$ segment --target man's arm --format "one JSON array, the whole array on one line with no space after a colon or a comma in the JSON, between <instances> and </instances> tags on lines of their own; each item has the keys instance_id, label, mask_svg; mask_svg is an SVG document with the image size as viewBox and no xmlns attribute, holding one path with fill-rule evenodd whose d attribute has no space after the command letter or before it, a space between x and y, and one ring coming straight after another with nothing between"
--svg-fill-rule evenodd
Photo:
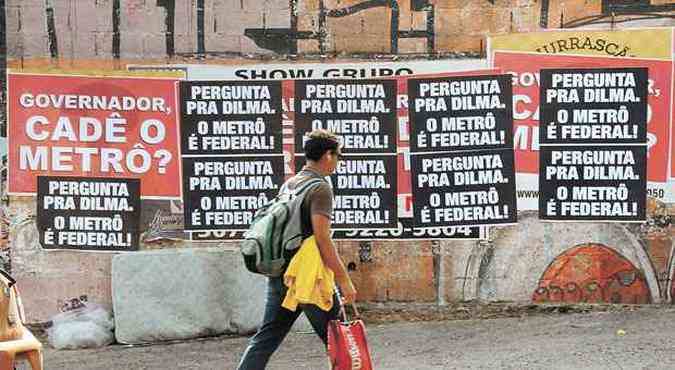
<instances>
[{"instance_id":1,"label":"man's arm","mask_svg":"<svg viewBox=\"0 0 675 370\"><path fill-rule=\"evenodd\" d=\"M345 304L349 304L354 303L356 296L356 291L350 278L331 238L331 221L329 217L323 214L316 213L311 215L311 220L315 237L321 256L323 263L334 272L336 280L342 293Z\"/></svg>"}]
</instances>

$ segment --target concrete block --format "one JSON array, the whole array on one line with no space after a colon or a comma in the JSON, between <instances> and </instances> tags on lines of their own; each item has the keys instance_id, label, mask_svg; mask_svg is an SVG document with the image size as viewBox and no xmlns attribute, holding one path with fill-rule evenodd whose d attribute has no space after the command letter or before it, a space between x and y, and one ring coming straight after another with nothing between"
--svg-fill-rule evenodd
<instances>
[{"instance_id":1,"label":"concrete block","mask_svg":"<svg viewBox=\"0 0 675 370\"><path fill-rule=\"evenodd\" d=\"M112 278L113 304L114 308L117 340L122 343L134 344L179 339L185 339L208 335L216 335L232 331L230 307L227 306L228 299L227 295L228 287L227 271L232 269L232 261L228 261L227 255L215 249L175 250L144 252L117 256L113 259ZM259 290L261 287L248 287L249 291Z\"/></svg>"},{"instance_id":2,"label":"concrete block","mask_svg":"<svg viewBox=\"0 0 675 370\"><path fill-rule=\"evenodd\" d=\"M112 286L117 342L135 344L231 333L247 334L255 331L263 318L266 287L266 277L248 272L245 268L238 250L209 247L196 249L181 249L132 253L114 256L112 267ZM304 319L297 322L293 330L311 330L309 323Z\"/></svg>"}]
</instances>

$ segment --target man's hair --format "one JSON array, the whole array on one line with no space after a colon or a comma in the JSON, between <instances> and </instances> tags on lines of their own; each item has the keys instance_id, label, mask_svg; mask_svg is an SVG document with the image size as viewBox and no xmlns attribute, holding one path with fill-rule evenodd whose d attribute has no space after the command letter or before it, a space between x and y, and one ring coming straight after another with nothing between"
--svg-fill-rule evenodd
<instances>
[{"instance_id":1,"label":"man's hair","mask_svg":"<svg viewBox=\"0 0 675 370\"><path fill-rule=\"evenodd\" d=\"M317 161L328 151L336 151L339 147L339 141L337 136L333 133L327 130L320 129L316 129L306 135L307 139L304 145L304 151L307 159Z\"/></svg>"}]
</instances>

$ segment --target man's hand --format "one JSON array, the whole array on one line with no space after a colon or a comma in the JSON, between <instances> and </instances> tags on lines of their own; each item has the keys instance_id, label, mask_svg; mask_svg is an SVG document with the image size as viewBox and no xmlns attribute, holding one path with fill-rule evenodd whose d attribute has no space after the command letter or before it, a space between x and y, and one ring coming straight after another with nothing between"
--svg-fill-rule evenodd
<instances>
[{"instance_id":1,"label":"man's hand","mask_svg":"<svg viewBox=\"0 0 675 370\"><path fill-rule=\"evenodd\" d=\"M352 304L355 302L356 298L357 292L351 281L350 280L345 283L340 284L340 290L342 294L343 300L343 304L347 305L348 304Z\"/></svg>"}]
</instances>

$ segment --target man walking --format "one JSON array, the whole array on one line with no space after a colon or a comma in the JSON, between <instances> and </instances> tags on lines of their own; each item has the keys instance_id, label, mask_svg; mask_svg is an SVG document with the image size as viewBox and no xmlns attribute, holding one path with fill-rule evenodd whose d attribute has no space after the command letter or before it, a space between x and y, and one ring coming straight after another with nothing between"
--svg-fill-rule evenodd
<instances>
[{"instance_id":1,"label":"man walking","mask_svg":"<svg viewBox=\"0 0 675 370\"><path fill-rule=\"evenodd\" d=\"M337 299L333 296L333 306L329 311L325 311L314 305L299 305L297 311L291 311L281 306L287 291L282 278L269 278L268 283L265 311L262 325L256 334L251 338L248 346L243 355L239 365L239 370L264 369L270 357L282 342L301 312L305 312L314 330L326 346L327 340L327 323L337 318L338 308ZM301 206L301 221L304 239L314 234L323 264L334 272L336 281L340 288L345 304L354 303L356 291L331 238L331 221L333 209L333 194L331 186L326 182L321 182L308 191ZM336 135L326 130L313 130L308 136L304 146L306 165L293 177L288 180L284 187L291 191L316 178L322 179L334 173L341 155L339 142ZM287 265L292 256L286 257Z\"/></svg>"}]
</instances>

